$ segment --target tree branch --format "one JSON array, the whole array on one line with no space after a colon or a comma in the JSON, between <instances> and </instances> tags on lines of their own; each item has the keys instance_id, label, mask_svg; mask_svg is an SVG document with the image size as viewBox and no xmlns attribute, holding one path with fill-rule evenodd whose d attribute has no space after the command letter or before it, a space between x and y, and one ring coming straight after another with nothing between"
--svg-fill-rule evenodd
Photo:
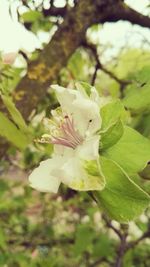
<instances>
[{"instance_id":1,"label":"tree branch","mask_svg":"<svg viewBox=\"0 0 150 267\"><path fill-rule=\"evenodd\" d=\"M120 84L120 89L121 93L123 91L124 87L130 83L130 81L128 81L120 79L113 73L107 69L101 64L100 60L98 55L96 46L90 43L88 43L84 41L82 44L85 48L90 49L94 57L96 62L94 75L93 75L92 79L91 84L94 85L96 79L97 73L98 70L100 69L105 73L110 76L110 78L114 79L116 82Z\"/></svg>"},{"instance_id":2,"label":"tree branch","mask_svg":"<svg viewBox=\"0 0 150 267\"><path fill-rule=\"evenodd\" d=\"M128 225L121 225L122 231L120 243L119 248L118 246L117 256L114 263L113 267L122 267L123 262L123 258L126 252L127 239L128 233Z\"/></svg>"},{"instance_id":3,"label":"tree branch","mask_svg":"<svg viewBox=\"0 0 150 267\"><path fill-rule=\"evenodd\" d=\"M143 234L141 237L136 240L129 243L128 244L126 248L126 250L132 249L136 246L142 241L147 238L150 238L150 229L147 229L149 230L144 233Z\"/></svg>"},{"instance_id":4,"label":"tree branch","mask_svg":"<svg viewBox=\"0 0 150 267\"><path fill-rule=\"evenodd\" d=\"M119 238L121 241L122 239L122 235L121 231L114 227L111 222L105 215L104 213L102 217L105 222L106 226L114 231Z\"/></svg>"},{"instance_id":5,"label":"tree branch","mask_svg":"<svg viewBox=\"0 0 150 267\"><path fill-rule=\"evenodd\" d=\"M43 7L42 12L45 17L50 16L59 16L64 17L66 15L67 11L67 6L60 8L62 7L57 8L59 7L52 6L48 9L44 9Z\"/></svg>"},{"instance_id":6,"label":"tree branch","mask_svg":"<svg viewBox=\"0 0 150 267\"><path fill-rule=\"evenodd\" d=\"M131 8L126 4L125 3L120 1L116 7L115 4L110 15L108 19L108 21L113 22L120 20L128 21L132 23L132 24L136 24L141 26L144 27L150 28L150 17L143 15L135 10Z\"/></svg>"}]
</instances>

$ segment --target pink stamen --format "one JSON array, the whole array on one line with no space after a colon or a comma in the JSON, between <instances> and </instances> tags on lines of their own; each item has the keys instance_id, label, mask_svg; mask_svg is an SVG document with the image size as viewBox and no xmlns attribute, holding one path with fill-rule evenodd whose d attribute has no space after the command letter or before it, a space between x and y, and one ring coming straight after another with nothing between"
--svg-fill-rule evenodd
<instances>
[{"instance_id":1,"label":"pink stamen","mask_svg":"<svg viewBox=\"0 0 150 267\"><path fill-rule=\"evenodd\" d=\"M54 144L57 144L69 147L74 149L80 144L83 142L83 138L82 137L79 133L75 128L74 125L73 120L68 117L70 116L65 116L65 122L63 122L60 126L60 131L62 134L62 136L52 136L53 138L51 142Z\"/></svg>"}]
</instances>

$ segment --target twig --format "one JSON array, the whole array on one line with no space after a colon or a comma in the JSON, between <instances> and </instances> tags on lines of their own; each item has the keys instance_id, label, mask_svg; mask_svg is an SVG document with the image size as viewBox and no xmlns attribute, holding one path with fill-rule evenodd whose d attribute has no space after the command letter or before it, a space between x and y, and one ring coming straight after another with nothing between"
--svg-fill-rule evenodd
<instances>
[{"instance_id":1,"label":"twig","mask_svg":"<svg viewBox=\"0 0 150 267\"><path fill-rule=\"evenodd\" d=\"M120 240L122 240L122 235L121 231L120 231L112 225L111 221L104 215L101 217L103 218L105 222L107 227L110 228L116 233Z\"/></svg>"},{"instance_id":2,"label":"twig","mask_svg":"<svg viewBox=\"0 0 150 267\"><path fill-rule=\"evenodd\" d=\"M128 233L127 231L128 229L127 225L121 225L123 233L122 232L120 244L118 248L117 255L116 259L113 265L113 267L122 267L123 259L124 255L126 252L126 245L127 245L126 241Z\"/></svg>"},{"instance_id":3,"label":"twig","mask_svg":"<svg viewBox=\"0 0 150 267\"><path fill-rule=\"evenodd\" d=\"M58 7L52 6L48 9L43 8L42 10L43 14L45 17L50 16L59 16L64 17L66 15L67 11L67 6L63 7Z\"/></svg>"},{"instance_id":4,"label":"twig","mask_svg":"<svg viewBox=\"0 0 150 267\"><path fill-rule=\"evenodd\" d=\"M95 69L93 76L92 75L91 85L94 86L96 80L98 69L99 71L99 64L97 63L96 62Z\"/></svg>"},{"instance_id":5,"label":"twig","mask_svg":"<svg viewBox=\"0 0 150 267\"><path fill-rule=\"evenodd\" d=\"M141 237L136 240L131 242L127 244L126 251L130 249L132 249L136 246L142 241L147 238L150 238L150 229L147 229L149 230L144 233L143 234Z\"/></svg>"},{"instance_id":6,"label":"twig","mask_svg":"<svg viewBox=\"0 0 150 267\"><path fill-rule=\"evenodd\" d=\"M98 55L96 46L90 43L87 43L85 40L82 44L83 46L91 51L94 57L96 62L95 69L92 79L91 84L94 85L96 79L97 73L98 70L100 69L108 75L118 83L120 84L120 88L121 94L124 89L124 87L130 83L130 81L120 79L113 73L105 68L101 63Z\"/></svg>"}]
</instances>

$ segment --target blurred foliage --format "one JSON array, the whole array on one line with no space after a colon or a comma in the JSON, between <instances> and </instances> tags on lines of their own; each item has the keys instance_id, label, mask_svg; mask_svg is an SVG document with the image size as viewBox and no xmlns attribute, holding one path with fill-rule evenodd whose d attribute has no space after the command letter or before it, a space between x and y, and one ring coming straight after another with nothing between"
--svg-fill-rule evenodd
<instances>
[{"instance_id":1,"label":"blurred foliage","mask_svg":"<svg viewBox=\"0 0 150 267\"><path fill-rule=\"evenodd\" d=\"M64 194L56 195L44 194L33 190L26 185L26 180L19 181L14 178L7 178L4 176L0 183L0 262L0 266L17 267L35 266L42 267L48 266L60 267L81 266L85 267L90 266L100 266L93 264L102 259L107 263L103 266L109 266L107 262L112 262L116 254L116 248L118 244L118 239L114 232L109 227L105 227L105 222L98 208L93 201L91 206L91 200L85 192L79 194L74 191L61 188ZM138 267L142 265L144 258L145 266L149 267L149 243L144 243L128 252L125 258L125 266L131 266L140 260ZM133 225L129 223L130 240L134 240L140 234L148 227L148 218L143 214L140 219ZM120 227L118 223L113 222L115 227L119 229Z\"/></svg>"}]
</instances>

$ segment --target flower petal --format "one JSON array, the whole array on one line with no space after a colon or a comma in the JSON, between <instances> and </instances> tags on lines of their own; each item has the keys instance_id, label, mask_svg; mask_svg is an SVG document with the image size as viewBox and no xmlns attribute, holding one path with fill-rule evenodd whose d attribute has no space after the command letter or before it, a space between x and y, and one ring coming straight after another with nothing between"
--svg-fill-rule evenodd
<instances>
[{"instance_id":1,"label":"flower petal","mask_svg":"<svg viewBox=\"0 0 150 267\"><path fill-rule=\"evenodd\" d=\"M72 114L75 124L76 127L82 136L84 136L87 130L90 134L96 133L95 132L100 129L101 125L101 119L100 115L99 106L94 102L88 99L81 98L77 98L77 99L73 101L72 106Z\"/></svg>"},{"instance_id":2,"label":"flower petal","mask_svg":"<svg viewBox=\"0 0 150 267\"><path fill-rule=\"evenodd\" d=\"M84 191L97 190L101 190L103 189L105 185L105 181L104 177L100 174L97 176L92 175L85 171L83 161L81 161L76 158L71 158L73 159L70 159L63 165L62 170L62 182L67 185L71 188L75 190Z\"/></svg>"},{"instance_id":3,"label":"flower petal","mask_svg":"<svg viewBox=\"0 0 150 267\"><path fill-rule=\"evenodd\" d=\"M76 98L78 94L79 94L77 90L73 90L68 88L66 88L56 85L51 85L51 88L54 89L55 92L59 103L60 103L62 110L63 111L69 113L71 112L72 103Z\"/></svg>"},{"instance_id":4,"label":"flower petal","mask_svg":"<svg viewBox=\"0 0 150 267\"><path fill-rule=\"evenodd\" d=\"M77 156L82 159L87 160L92 160L97 159L99 155L98 152L99 148L99 144L100 136L98 135L96 135L86 139L76 150Z\"/></svg>"},{"instance_id":5,"label":"flower petal","mask_svg":"<svg viewBox=\"0 0 150 267\"><path fill-rule=\"evenodd\" d=\"M55 170L54 168L56 164L55 158L53 159L49 159L44 161L40 163L40 166L33 170L29 177L30 186L33 188L37 189L38 191L45 192L50 192L57 193L59 186L61 182L59 178L58 178L54 175L51 173Z\"/></svg>"},{"instance_id":6,"label":"flower petal","mask_svg":"<svg viewBox=\"0 0 150 267\"><path fill-rule=\"evenodd\" d=\"M91 90L90 99L95 102L99 105L100 105L101 101L100 102L100 97L97 90L96 91L95 87L92 87Z\"/></svg>"},{"instance_id":7,"label":"flower petal","mask_svg":"<svg viewBox=\"0 0 150 267\"><path fill-rule=\"evenodd\" d=\"M62 107L62 111L67 112L67 113L72 115L75 125L76 129L79 131L82 136L84 136L85 132L88 130L90 134L94 133L101 128L101 119L99 107L98 103L87 97L80 91L78 90L67 89L63 87L56 85L52 85L52 88L55 90L57 98Z\"/></svg>"}]
</instances>

